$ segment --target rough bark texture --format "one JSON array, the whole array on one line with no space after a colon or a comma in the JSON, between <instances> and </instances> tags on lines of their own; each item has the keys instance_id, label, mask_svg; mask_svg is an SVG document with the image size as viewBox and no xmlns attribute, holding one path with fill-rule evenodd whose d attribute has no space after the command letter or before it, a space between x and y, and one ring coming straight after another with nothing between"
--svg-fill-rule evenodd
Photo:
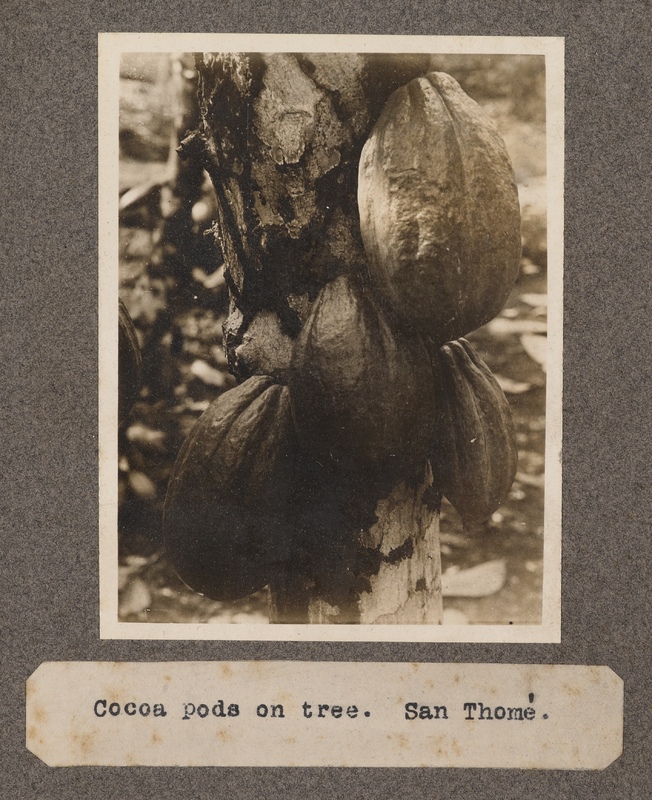
<instances>
[{"instance_id":1,"label":"rough bark texture","mask_svg":"<svg viewBox=\"0 0 652 800\"><path fill-rule=\"evenodd\" d=\"M286 383L294 343L322 286L342 274L367 273L357 205L357 175L361 149L387 98L398 87L429 70L426 57L365 56L352 54L208 54L198 57L202 129L185 140L183 153L196 156L211 176L218 203L217 235L224 254L232 307L224 331L230 369L241 380L255 374L271 374L277 382ZM278 622L438 623L441 615L437 496L428 467L420 480L384 482L361 475L356 481L328 474L308 457L297 497L295 556L272 586L272 620Z\"/></svg>"},{"instance_id":2,"label":"rough bark texture","mask_svg":"<svg viewBox=\"0 0 652 800\"><path fill-rule=\"evenodd\" d=\"M286 571L272 583L272 622L303 622L353 624L440 623L441 605L438 494L433 491L431 474L428 467L422 479L416 485L400 482L391 488L370 485L363 480L338 483L322 472L317 474L318 480L306 486L309 499L298 518L294 560L286 565Z\"/></svg>"}]
</instances>

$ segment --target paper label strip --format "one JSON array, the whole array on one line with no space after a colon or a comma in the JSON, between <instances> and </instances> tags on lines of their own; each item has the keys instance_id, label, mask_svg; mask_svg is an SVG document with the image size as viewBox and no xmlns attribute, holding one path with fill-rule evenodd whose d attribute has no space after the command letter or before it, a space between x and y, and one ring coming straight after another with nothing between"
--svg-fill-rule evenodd
<instances>
[{"instance_id":1,"label":"paper label strip","mask_svg":"<svg viewBox=\"0 0 652 800\"><path fill-rule=\"evenodd\" d=\"M623 683L608 667L549 665L321 662L242 662L174 662L144 663L50 662L42 664L27 681L27 748L50 766L92 765L418 767L477 767L558 769L603 769L620 755L622 746Z\"/></svg>"}]
</instances>

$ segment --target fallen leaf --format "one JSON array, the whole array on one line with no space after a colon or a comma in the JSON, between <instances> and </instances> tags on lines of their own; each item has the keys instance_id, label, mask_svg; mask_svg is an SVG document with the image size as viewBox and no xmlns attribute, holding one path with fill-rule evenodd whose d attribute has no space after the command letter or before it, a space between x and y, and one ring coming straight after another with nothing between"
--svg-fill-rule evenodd
<instances>
[{"instance_id":1,"label":"fallen leaf","mask_svg":"<svg viewBox=\"0 0 652 800\"><path fill-rule=\"evenodd\" d=\"M197 267L192 270L193 278L205 288L211 290L218 288L226 284L223 267L219 268L210 274L205 273L201 268Z\"/></svg>"},{"instance_id":2,"label":"fallen leaf","mask_svg":"<svg viewBox=\"0 0 652 800\"><path fill-rule=\"evenodd\" d=\"M223 346L211 346L210 351L211 356L217 364L221 366L226 367L228 363L226 355Z\"/></svg>"},{"instance_id":3,"label":"fallen leaf","mask_svg":"<svg viewBox=\"0 0 652 800\"><path fill-rule=\"evenodd\" d=\"M464 535L452 532L442 532L440 536L441 542L454 547L468 548L471 543L470 538Z\"/></svg>"},{"instance_id":4,"label":"fallen leaf","mask_svg":"<svg viewBox=\"0 0 652 800\"><path fill-rule=\"evenodd\" d=\"M535 275L540 273L541 269L538 265L534 263L528 258L523 258L521 262L521 270L524 275L528 276Z\"/></svg>"},{"instance_id":5,"label":"fallen leaf","mask_svg":"<svg viewBox=\"0 0 652 800\"><path fill-rule=\"evenodd\" d=\"M260 613L254 612L240 612L233 615L230 620L231 623L265 624L269 624L269 617Z\"/></svg>"},{"instance_id":6,"label":"fallen leaf","mask_svg":"<svg viewBox=\"0 0 652 800\"><path fill-rule=\"evenodd\" d=\"M158 451L164 451L166 435L163 431L153 429L146 426L141 423L136 423L128 427L126 433L126 437L130 442L153 448Z\"/></svg>"},{"instance_id":7,"label":"fallen leaf","mask_svg":"<svg viewBox=\"0 0 652 800\"><path fill-rule=\"evenodd\" d=\"M498 374L494 374L496 380L505 394L517 395L526 392L532 388L532 384L527 382L519 382Z\"/></svg>"},{"instance_id":8,"label":"fallen leaf","mask_svg":"<svg viewBox=\"0 0 652 800\"><path fill-rule=\"evenodd\" d=\"M202 413L207 410L210 405L210 401L206 400L200 401L188 401L186 407L190 411Z\"/></svg>"},{"instance_id":9,"label":"fallen leaf","mask_svg":"<svg viewBox=\"0 0 652 800\"><path fill-rule=\"evenodd\" d=\"M221 387L225 386L226 378L224 373L212 367L204 361L200 360L195 360L190 367L190 373L204 383L212 386Z\"/></svg>"},{"instance_id":10,"label":"fallen leaf","mask_svg":"<svg viewBox=\"0 0 652 800\"><path fill-rule=\"evenodd\" d=\"M191 214L193 221L198 224L208 224L212 221L213 215L213 210L210 204L203 199L199 199L192 207Z\"/></svg>"},{"instance_id":11,"label":"fallen leaf","mask_svg":"<svg viewBox=\"0 0 652 800\"><path fill-rule=\"evenodd\" d=\"M128 567L120 566L118 569L118 591L121 592L125 589L132 573Z\"/></svg>"},{"instance_id":12,"label":"fallen leaf","mask_svg":"<svg viewBox=\"0 0 652 800\"><path fill-rule=\"evenodd\" d=\"M540 365L544 372L546 372L547 362L547 337L533 334L525 334L521 336L521 343L525 351L531 359Z\"/></svg>"},{"instance_id":13,"label":"fallen leaf","mask_svg":"<svg viewBox=\"0 0 652 800\"><path fill-rule=\"evenodd\" d=\"M124 557L124 564L132 570L144 567L152 563L152 559L142 556L132 554Z\"/></svg>"},{"instance_id":14,"label":"fallen leaf","mask_svg":"<svg viewBox=\"0 0 652 800\"><path fill-rule=\"evenodd\" d=\"M510 320L503 317L498 317L486 324L486 328L492 335L501 336L515 334L534 334L538 333L543 334L547 333L547 323L539 320L519 319Z\"/></svg>"},{"instance_id":15,"label":"fallen leaf","mask_svg":"<svg viewBox=\"0 0 652 800\"><path fill-rule=\"evenodd\" d=\"M505 559L495 559L470 568L457 571L447 570L442 576L442 593L444 597L484 597L496 593L505 585L507 572Z\"/></svg>"},{"instance_id":16,"label":"fallen leaf","mask_svg":"<svg viewBox=\"0 0 652 800\"><path fill-rule=\"evenodd\" d=\"M515 480L523 484L537 488L544 488L545 478L543 474L535 475L529 475L522 472L516 472Z\"/></svg>"},{"instance_id":17,"label":"fallen leaf","mask_svg":"<svg viewBox=\"0 0 652 800\"><path fill-rule=\"evenodd\" d=\"M469 620L466 614L457 609L451 608L449 609L444 609L442 616L442 625L464 625L469 624Z\"/></svg>"},{"instance_id":18,"label":"fallen leaf","mask_svg":"<svg viewBox=\"0 0 652 800\"><path fill-rule=\"evenodd\" d=\"M141 500L151 500L155 498L157 493L156 487L152 480L142 472L136 471L131 471L129 474L129 483L132 490Z\"/></svg>"},{"instance_id":19,"label":"fallen leaf","mask_svg":"<svg viewBox=\"0 0 652 800\"><path fill-rule=\"evenodd\" d=\"M120 601L119 612L120 617L125 617L131 615L140 613L150 606L151 602L151 594L145 582L139 578L135 577L131 581L123 593Z\"/></svg>"},{"instance_id":20,"label":"fallen leaf","mask_svg":"<svg viewBox=\"0 0 652 800\"><path fill-rule=\"evenodd\" d=\"M543 293L525 293L520 296L520 300L533 307L545 306L546 308L548 305L548 295Z\"/></svg>"},{"instance_id":21,"label":"fallen leaf","mask_svg":"<svg viewBox=\"0 0 652 800\"><path fill-rule=\"evenodd\" d=\"M123 212L132 206L145 200L153 192L159 192L161 187L160 182L151 180L140 184L126 191L119 199L118 208L119 212Z\"/></svg>"}]
</instances>

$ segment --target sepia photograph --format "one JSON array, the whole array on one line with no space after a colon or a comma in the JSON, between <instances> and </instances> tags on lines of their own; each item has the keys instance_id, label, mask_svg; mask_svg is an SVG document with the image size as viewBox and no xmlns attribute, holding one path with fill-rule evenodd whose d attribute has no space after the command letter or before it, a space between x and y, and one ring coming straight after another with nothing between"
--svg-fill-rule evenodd
<instances>
[{"instance_id":1,"label":"sepia photograph","mask_svg":"<svg viewBox=\"0 0 652 800\"><path fill-rule=\"evenodd\" d=\"M563 137L563 45L553 39L150 35L106 34L100 37L100 209L101 629L103 638L152 638L425 641L560 641Z\"/></svg>"}]
</instances>

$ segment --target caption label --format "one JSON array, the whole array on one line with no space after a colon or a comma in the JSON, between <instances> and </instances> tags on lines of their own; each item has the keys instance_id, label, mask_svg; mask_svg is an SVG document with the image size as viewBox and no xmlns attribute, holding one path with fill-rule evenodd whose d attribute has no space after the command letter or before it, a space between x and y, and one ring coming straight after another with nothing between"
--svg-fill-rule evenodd
<instances>
[{"instance_id":1,"label":"caption label","mask_svg":"<svg viewBox=\"0 0 652 800\"><path fill-rule=\"evenodd\" d=\"M27 748L51 767L72 765L472 767L563 769L603 769L619 756L622 748L623 683L608 667L546 665L296 662L160 662L156 663L46 662L27 681Z\"/></svg>"}]
</instances>

